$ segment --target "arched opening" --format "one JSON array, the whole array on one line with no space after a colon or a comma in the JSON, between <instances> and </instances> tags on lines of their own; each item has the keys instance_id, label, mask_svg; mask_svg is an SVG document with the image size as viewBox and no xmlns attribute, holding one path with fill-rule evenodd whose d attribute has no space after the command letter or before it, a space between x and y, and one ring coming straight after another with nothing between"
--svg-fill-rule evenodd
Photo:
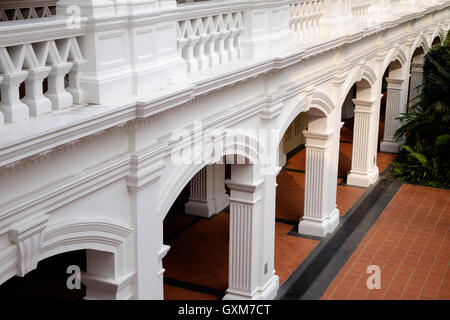
<instances>
[{"instance_id":1,"label":"arched opening","mask_svg":"<svg viewBox=\"0 0 450 320\"><path fill-rule=\"evenodd\" d=\"M76 250L55 255L40 261L36 269L28 273L23 277L15 276L0 285L0 298L11 300L36 299L51 300L80 300L84 298L86 294L86 286L81 282L79 289L75 287L68 288L67 282L76 285L69 277L74 274L70 269L68 273L69 266L77 266L82 272L86 272L86 250Z\"/></svg>"},{"instance_id":2,"label":"arched opening","mask_svg":"<svg viewBox=\"0 0 450 320\"><path fill-rule=\"evenodd\" d=\"M170 248L164 258L164 299L270 299L275 297L278 286L278 278L275 274L273 258L273 241L274 233L270 201L267 201L269 194L275 191L275 183L269 184L270 180L264 176L257 161L249 160L254 156L250 150L249 157L231 152L216 162L198 169L168 211L163 223L163 234L166 250ZM226 164L230 167L229 179L225 180ZM225 190L225 182L229 189L229 197ZM251 148L246 142L246 153ZM186 217L187 213L194 217ZM232 147L239 148L239 144Z\"/></svg>"},{"instance_id":3,"label":"arched opening","mask_svg":"<svg viewBox=\"0 0 450 320\"><path fill-rule=\"evenodd\" d=\"M379 97L375 93L371 82L364 77L353 85L347 94L346 98L343 103L342 110L351 110L353 106L353 118L345 119L344 115L352 113L348 111L341 113L341 120L343 123L343 127L341 131L341 142L340 156L339 160L341 169L339 173L343 179L343 183L353 186L363 187L367 187L375 182L378 177L378 173L376 147L376 133L378 129L376 120L377 105ZM351 160L351 166L349 170L349 157ZM348 176L345 182L345 175Z\"/></svg>"},{"instance_id":4,"label":"arched opening","mask_svg":"<svg viewBox=\"0 0 450 320\"><path fill-rule=\"evenodd\" d=\"M318 244L318 239L309 238L305 235L298 234L298 227L299 223L304 216L305 196L306 164L307 153L306 146L306 137L303 132L308 130L308 125L310 121L310 111L304 111L299 113L289 125L284 133L279 145L279 164L281 170L276 179L277 182L275 212L276 212L275 227L275 269L279 277L281 286L289 277L314 248Z\"/></svg>"},{"instance_id":5,"label":"arched opening","mask_svg":"<svg viewBox=\"0 0 450 320\"><path fill-rule=\"evenodd\" d=\"M438 36L437 36L433 39L432 43L432 47L438 46L442 44L442 41L440 37Z\"/></svg>"},{"instance_id":6,"label":"arched opening","mask_svg":"<svg viewBox=\"0 0 450 320\"><path fill-rule=\"evenodd\" d=\"M381 94L386 95L385 116L383 135L382 141L380 143L380 151L387 153L399 153L399 145L396 140L395 134L400 125L398 118L401 113L405 113L407 110L407 95L408 97L407 77L404 65L399 60L395 60L388 65L383 80L386 87L381 90L386 90Z\"/></svg>"},{"instance_id":7,"label":"arched opening","mask_svg":"<svg viewBox=\"0 0 450 320\"><path fill-rule=\"evenodd\" d=\"M407 112L414 112L415 106L419 101L419 98L422 92L423 77L424 67L424 60L425 52L422 46L415 49L415 50L412 56L411 62L410 75L410 82L408 96L408 105Z\"/></svg>"},{"instance_id":8,"label":"arched opening","mask_svg":"<svg viewBox=\"0 0 450 320\"><path fill-rule=\"evenodd\" d=\"M229 249L229 189L226 191L225 179L230 177L230 165L225 164L222 159L221 163L207 165L200 169L183 189L169 210L164 220L163 227L163 238L164 244L169 245L170 249L164 259L163 264L165 270L164 277L164 299L168 300L191 299L205 300L222 299L228 287ZM226 165L228 170L224 170Z\"/></svg>"}]
</instances>

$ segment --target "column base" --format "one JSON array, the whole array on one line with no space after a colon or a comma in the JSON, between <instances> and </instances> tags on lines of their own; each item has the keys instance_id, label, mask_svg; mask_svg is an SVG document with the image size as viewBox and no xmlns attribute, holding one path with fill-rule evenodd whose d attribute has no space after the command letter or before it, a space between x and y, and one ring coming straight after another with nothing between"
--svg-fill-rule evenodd
<instances>
[{"instance_id":1,"label":"column base","mask_svg":"<svg viewBox=\"0 0 450 320\"><path fill-rule=\"evenodd\" d=\"M395 153L399 153L400 149L399 143L390 141L385 141L383 140L380 145L380 150L383 152Z\"/></svg>"},{"instance_id":2,"label":"column base","mask_svg":"<svg viewBox=\"0 0 450 320\"><path fill-rule=\"evenodd\" d=\"M319 237L323 237L330 233L332 233L339 224L339 210L335 209L328 217L321 221L315 220L311 220L307 218L302 218L299 224L298 229L298 233L303 235Z\"/></svg>"},{"instance_id":3,"label":"column base","mask_svg":"<svg viewBox=\"0 0 450 320\"><path fill-rule=\"evenodd\" d=\"M22 99L22 102L26 104L29 108L29 112L31 116L37 116L43 114L50 113L52 110L52 103L49 99L44 96L37 98L31 98L27 99L26 97Z\"/></svg>"},{"instance_id":4,"label":"column base","mask_svg":"<svg viewBox=\"0 0 450 320\"><path fill-rule=\"evenodd\" d=\"M73 99L70 93L66 92L62 92L58 93L49 93L45 94L46 99L47 98L51 101L52 109L55 110L60 110L68 108L73 106Z\"/></svg>"},{"instance_id":5,"label":"column base","mask_svg":"<svg viewBox=\"0 0 450 320\"><path fill-rule=\"evenodd\" d=\"M354 186L363 187L367 188L368 187L376 182L379 176L378 167L375 167L371 172L367 173L363 173L355 172L351 171L347 178L347 185Z\"/></svg>"},{"instance_id":6,"label":"column base","mask_svg":"<svg viewBox=\"0 0 450 320\"><path fill-rule=\"evenodd\" d=\"M15 122L28 119L29 117L29 111L28 106L21 102L19 102L15 104L11 106L12 105L0 105L0 111L3 112L5 122Z\"/></svg>"},{"instance_id":7,"label":"column base","mask_svg":"<svg viewBox=\"0 0 450 320\"><path fill-rule=\"evenodd\" d=\"M223 300L273 300L276 296L279 286L279 277L274 274L269 280L266 284L264 288L257 290L253 293L248 294L243 292L233 291L235 290L228 289L226 294L223 298Z\"/></svg>"},{"instance_id":8,"label":"column base","mask_svg":"<svg viewBox=\"0 0 450 320\"><path fill-rule=\"evenodd\" d=\"M229 205L229 201L228 197L225 193L224 196L219 199L209 201L195 200L189 200L185 205L185 213L188 214L206 218L209 218L215 214L219 213Z\"/></svg>"},{"instance_id":9,"label":"column base","mask_svg":"<svg viewBox=\"0 0 450 320\"><path fill-rule=\"evenodd\" d=\"M133 287L134 273L128 275L119 279L113 279L90 274L82 273L82 281L86 286L86 296L83 298L86 300L129 300L133 298Z\"/></svg>"}]
</instances>

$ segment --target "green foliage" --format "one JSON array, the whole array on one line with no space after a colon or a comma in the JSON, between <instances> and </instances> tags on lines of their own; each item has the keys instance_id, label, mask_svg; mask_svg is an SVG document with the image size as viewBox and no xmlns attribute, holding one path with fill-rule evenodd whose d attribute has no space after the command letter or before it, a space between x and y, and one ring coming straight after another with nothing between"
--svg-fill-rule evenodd
<instances>
[{"instance_id":1,"label":"green foliage","mask_svg":"<svg viewBox=\"0 0 450 320\"><path fill-rule=\"evenodd\" d=\"M439 187L450 187L450 173L450 46L450 31L443 46L434 46L425 56L424 75L424 83L420 100L413 108L414 112L401 115L399 118L403 124L396 133L398 140L404 142L398 161L394 165L394 175L398 178L414 183L429 185Z\"/></svg>"}]
</instances>

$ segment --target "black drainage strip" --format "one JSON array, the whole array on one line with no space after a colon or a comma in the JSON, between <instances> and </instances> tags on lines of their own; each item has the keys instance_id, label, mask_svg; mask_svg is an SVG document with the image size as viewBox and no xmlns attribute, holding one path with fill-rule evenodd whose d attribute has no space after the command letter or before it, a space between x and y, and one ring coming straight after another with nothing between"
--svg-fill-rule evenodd
<instances>
[{"instance_id":1,"label":"black drainage strip","mask_svg":"<svg viewBox=\"0 0 450 320\"><path fill-rule=\"evenodd\" d=\"M280 288L278 292L277 299L286 300L317 300L321 297L362 240L401 186L403 182L384 179L380 179L377 184L369 188L367 192L341 220L340 224L335 232L325 237L291 275Z\"/></svg>"},{"instance_id":2,"label":"black drainage strip","mask_svg":"<svg viewBox=\"0 0 450 320\"><path fill-rule=\"evenodd\" d=\"M164 277L164 284L165 284L184 289L197 292L215 296L221 299L225 296L225 291L223 290L201 285L188 282L175 279L167 277Z\"/></svg>"}]
</instances>

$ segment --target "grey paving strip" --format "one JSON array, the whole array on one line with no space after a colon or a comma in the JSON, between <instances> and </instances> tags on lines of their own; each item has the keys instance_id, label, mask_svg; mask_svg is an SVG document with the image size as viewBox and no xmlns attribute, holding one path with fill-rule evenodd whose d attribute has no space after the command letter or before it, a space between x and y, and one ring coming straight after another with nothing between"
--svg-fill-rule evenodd
<instances>
[{"instance_id":1,"label":"grey paving strip","mask_svg":"<svg viewBox=\"0 0 450 320\"><path fill-rule=\"evenodd\" d=\"M283 168L283 170L297 173L301 173L304 174L305 172L305 170L300 170L298 169L286 168L287 167Z\"/></svg>"},{"instance_id":2,"label":"grey paving strip","mask_svg":"<svg viewBox=\"0 0 450 320\"><path fill-rule=\"evenodd\" d=\"M369 188L358 200L347 213L344 217L341 217L339 226L333 233L323 238L315 248L290 276L281 287L278 292L277 299L296 300L316 300L320 298L326 290L362 240L399 189L403 183L401 181L382 179Z\"/></svg>"},{"instance_id":3,"label":"grey paving strip","mask_svg":"<svg viewBox=\"0 0 450 320\"><path fill-rule=\"evenodd\" d=\"M297 226L299 222L298 221L288 220L289 219L276 218L275 221L279 223L290 225Z\"/></svg>"},{"instance_id":4,"label":"grey paving strip","mask_svg":"<svg viewBox=\"0 0 450 320\"><path fill-rule=\"evenodd\" d=\"M176 287L184 289L201 293L215 296L221 299L225 296L225 291L207 286L192 283L185 281L175 279L168 277L164 277L164 284L170 285Z\"/></svg>"}]
</instances>

